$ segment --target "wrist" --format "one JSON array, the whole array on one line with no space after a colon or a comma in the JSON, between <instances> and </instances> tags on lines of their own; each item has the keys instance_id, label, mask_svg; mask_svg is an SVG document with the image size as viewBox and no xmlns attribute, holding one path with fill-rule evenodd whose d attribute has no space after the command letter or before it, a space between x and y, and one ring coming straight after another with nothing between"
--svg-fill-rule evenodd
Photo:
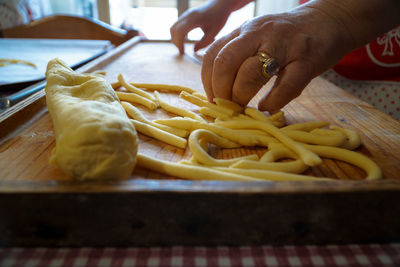
<instances>
[{"instance_id":1,"label":"wrist","mask_svg":"<svg viewBox=\"0 0 400 267\"><path fill-rule=\"evenodd\" d=\"M400 22L399 16L400 12L400 1L396 0L371 0L367 1L351 0L342 1L334 0L317 0L305 5L307 7L314 8L332 19L341 29L343 37L354 48L359 47L371 41L380 35L398 26Z\"/></svg>"}]
</instances>

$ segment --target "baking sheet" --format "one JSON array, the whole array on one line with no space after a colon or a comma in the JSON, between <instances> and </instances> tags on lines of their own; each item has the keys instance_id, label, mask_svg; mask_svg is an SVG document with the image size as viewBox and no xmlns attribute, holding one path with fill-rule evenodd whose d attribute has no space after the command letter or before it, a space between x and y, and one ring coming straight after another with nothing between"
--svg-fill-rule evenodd
<instances>
[{"instance_id":1,"label":"baking sheet","mask_svg":"<svg viewBox=\"0 0 400 267\"><path fill-rule=\"evenodd\" d=\"M23 64L13 64L0 67L0 88L4 88L8 85L25 82L35 81L44 79L45 72L48 61L56 57L63 59L71 67L79 64L104 53L112 47L110 41L104 40L81 40L59 39L30 39L8 38L4 38L0 40L0 59L17 59L29 61L35 64L38 68Z\"/></svg>"}]
</instances>

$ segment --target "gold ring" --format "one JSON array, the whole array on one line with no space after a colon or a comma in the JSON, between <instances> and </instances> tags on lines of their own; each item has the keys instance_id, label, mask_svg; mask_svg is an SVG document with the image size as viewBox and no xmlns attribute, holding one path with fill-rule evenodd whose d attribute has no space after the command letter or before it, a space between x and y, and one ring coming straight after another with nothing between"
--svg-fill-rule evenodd
<instances>
[{"instance_id":1,"label":"gold ring","mask_svg":"<svg viewBox=\"0 0 400 267\"><path fill-rule=\"evenodd\" d=\"M262 73L264 76L265 77L269 79L273 76L279 72L279 65L275 58L269 56L267 53L259 51L257 54L258 59L263 63L262 68Z\"/></svg>"}]
</instances>

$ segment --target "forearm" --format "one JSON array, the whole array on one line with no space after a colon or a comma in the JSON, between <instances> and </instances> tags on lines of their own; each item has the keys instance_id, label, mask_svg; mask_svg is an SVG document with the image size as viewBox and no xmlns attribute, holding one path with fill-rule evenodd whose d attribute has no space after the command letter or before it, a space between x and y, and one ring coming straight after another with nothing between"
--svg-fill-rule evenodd
<instances>
[{"instance_id":1,"label":"forearm","mask_svg":"<svg viewBox=\"0 0 400 267\"><path fill-rule=\"evenodd\" d=\"M359 47L371 41L381 34L386 32L394 28L400 24L400 0L370 0L366 1L354 0L315 0L303 6L317 9L336 20L339 27L343 27L353 47Z\"/></svg>"},{"instance_id":2,"label":"forearm","mask_svg":"<svg viewBox=\"0 0 400 267\"><path fill-rule=\"evenodd\" d=\"M212 0L210 3L210 4L215 5L223 9L225 9L230 13L239 9L243 7L249 3L255 1L253 0Z\"/></svg>"}]
</instances>

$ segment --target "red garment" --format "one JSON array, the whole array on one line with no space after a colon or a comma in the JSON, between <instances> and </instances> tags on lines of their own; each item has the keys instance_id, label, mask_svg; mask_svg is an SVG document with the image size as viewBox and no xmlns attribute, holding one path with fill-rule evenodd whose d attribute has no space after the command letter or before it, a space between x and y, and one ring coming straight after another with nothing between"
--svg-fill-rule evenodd
<instances>
[{"instance_id":1,"label":"red garment","mask_svg":"<svg viewBox=\"0 0 400 267\"><path fill-rule=\"evenodd\" d=\"M400 81L400 25L398 27L382 35L375 40L365 46L355 50L344 56L340 62L332 68L339 74L349 79L356 80L375 80L396 81ZM309 0L300 0L299 3L302 4Z\"/></svg>"}]
</instances>

